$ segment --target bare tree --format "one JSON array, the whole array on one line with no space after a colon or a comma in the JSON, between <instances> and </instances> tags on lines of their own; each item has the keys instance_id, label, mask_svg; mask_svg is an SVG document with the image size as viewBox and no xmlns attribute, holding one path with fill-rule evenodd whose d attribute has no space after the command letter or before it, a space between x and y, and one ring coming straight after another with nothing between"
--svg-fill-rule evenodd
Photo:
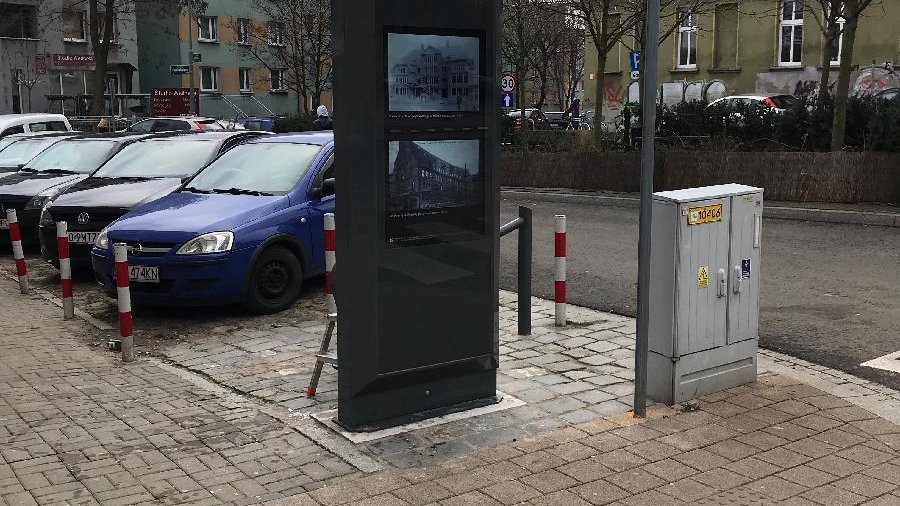
<instances>
[{"instance_id":1,"label":"bare tree","mask_svg":"<svg viewBox=\"0 0 900 506\"><path fill-rule=\"evenodd\" d=\"M852 60L856 33L860 17L874 4L881 3L876 0L843 0L843 10L844 26L838 78L836 87L834 113L832 127L832 138L831 147L832 151L838 151L843 149L845 140L847 107L849 92L849 86L852 69Z\"/></svg>"},{"instance_id":2,"label":"bare tree","mask_svg":"<svg viewBox=\"0 0 900 506\"><path fill-rule=\"evenodd\" d=\"M585 64L585 45L584 32L575 24L567 22L568 27L561 42L558 56L554 59L552 68L554 84L556 89L557 102L560 110L565 110L574 98L583 80Z\"/></svg>"},{"instance_id":3,"label":"bare tree","mask_svg":"<svg viewBox=\"0 0 900 506\"><path fill-rule=\"evenodd\" d=\"M116 23L120 20L134 19L137 4L142 3L153 4L154 9L161 14L175 12L188 3L206 3L202 0L70 0L63 2L61 6L54 4L51 8L49 0L43 0L47 24L61 20L67 11L83 11L87 13L85 30L95 61L95 66L89 82L89 88L92 99L90 110L90 115L99 116L106 114L106 103L107 73L110 53L115 45L118 44Z\"/></svg>"},{"instance_id":4,"label":"bare tree","mask_svg":"<svg viewBox=\"0 0 900 506\"><path fill-rule=\"evenodd\" d=\"M296 92L298 113L310 113L309 98L315 104L320 104L323 93L330 89L333 72L331 52L331 8L329 0L249 0L249 5L259 18L266 20L266 30L250 30L247 44L235 46L235 50L244 59L258 63L271 71L282 71L284 88Z\"/></svg>"},{"instance_id":5,"label":"bare tree","mask_svg":"<svg viewBox=\"0 0 900 506\"><path fill-rule=\"evenodd\" d=\"M817 107L822 107L829 92L830 73L832 61L832 47L842 36L843 30L841 21L843 14L843 0L807 0L810 2L805 6L808 14L817 24L823 36L823 40L821 56L821 72L816 101Z\"/></svg>"}]
</instances>

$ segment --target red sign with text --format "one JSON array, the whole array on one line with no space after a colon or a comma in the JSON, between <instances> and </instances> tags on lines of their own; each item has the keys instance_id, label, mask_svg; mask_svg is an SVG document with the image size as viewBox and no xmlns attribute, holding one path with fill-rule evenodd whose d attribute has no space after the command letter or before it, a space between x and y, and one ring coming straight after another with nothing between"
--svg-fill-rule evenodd
<instances>
[{"instance_id":1,"label":"red sign with text","mask_svg":"<svg viewBox=\"0 0 900 506\"><path fill-rule=\"evenodd\" d=\"M190 88L154 88L151 95L152 99L153 113L156 116L177 116L190 114ZM199 93L195 97L195 111L199 114Z\"/></svg>"}]
</instances>

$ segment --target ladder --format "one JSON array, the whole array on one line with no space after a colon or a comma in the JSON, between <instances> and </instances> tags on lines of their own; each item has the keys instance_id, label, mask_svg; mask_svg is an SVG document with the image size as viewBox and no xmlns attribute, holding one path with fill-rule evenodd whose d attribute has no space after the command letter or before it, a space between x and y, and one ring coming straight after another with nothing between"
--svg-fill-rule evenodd
<instances>
[{"instance_id":1,"label":"ladder","mask_svg":"<svg viewBox=\"0 0 900 506\"><path fill-rule=\"evenodd\" d=\"M329 350L331 341L335 331L337 320L337 313L329 313L327 316L327 326L321 344L319 352L316 355L316 361L311 380L306 392L307 397L315 397L316 391L325 362L331 364L336 368L338 364L337 351L330 352Z\"/></svg>"}]
</instances>

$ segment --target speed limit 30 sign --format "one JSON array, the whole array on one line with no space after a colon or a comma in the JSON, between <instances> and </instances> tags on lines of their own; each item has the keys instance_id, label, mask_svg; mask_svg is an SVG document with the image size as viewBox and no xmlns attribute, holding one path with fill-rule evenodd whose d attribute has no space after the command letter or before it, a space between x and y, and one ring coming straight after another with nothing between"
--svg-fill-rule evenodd
<instances>
[{"instance_id":1,"label":"speed limit 30 sign","mask_svg":"<svg viewBox=\"0 0 900 506\"><path fill-rule=\"evenodd\" d=\"M504 92L511 92L515 90L516 86L516 81L515 77L511 74L504 74L501 79L501 90Z\"/></svg>"}]
</instances>

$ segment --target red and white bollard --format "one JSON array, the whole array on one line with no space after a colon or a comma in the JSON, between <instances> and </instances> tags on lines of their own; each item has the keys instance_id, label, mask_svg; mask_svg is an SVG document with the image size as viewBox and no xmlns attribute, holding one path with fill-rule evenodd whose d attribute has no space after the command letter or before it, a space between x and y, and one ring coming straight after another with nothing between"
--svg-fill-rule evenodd
<instances>
[{"instance_id":1,"label":"red and white bollard","mask_svg":"<svg viewBox=\"0 0 900 506\"><path fill-rule=\"evenodd\" d=\"M16 210L10 209L7 212L7 216L12 244L13 254L15 262L21 294L29 294L29 282L27 274L27 268L22 245L20 228L17 219Z\"/></svg>"},{"instance_id":2,"label":"red and white bollard","mask_svg":"<svg viewBox=\"0 0 900 506\"><path fill-rule=\"evenodd\" d=\"M67 222L56 222L56 231L59 261L59 267L61 279L61 287L64 319L74 319L74 313L73 288L70 254L67 227Z\"/></svg>"},{"instance_id":3,"label":"red and white bollard","mask_svg":"<svg viewBox=\"0 0 900 506\"><path fill-rule=\"evenodd\" d=\"M324 215L324 236L325 258L325 287L327 311L328 314L335 314L337 311L332 282L332 272L336 262L336 245L335 216L332 212Z\"/></svg>"},{"instance_id":4,"label":"red and white bollard","mask_svg":"<svg viewBox=\"0 0 900 506\"><path fill-rule=\"evenodd\" d=\"M555 215L555 324L558 326L565 326L567 322L566 289L566 215Z\"/></svg>"},{"instance_id":5,"label":"red and white bollard","mask_svg":"<svg viewBox=\"0 0 900 506\"><path fill-rule=\"evenodd\" d=\"M134 360L133 339L133 326L129 285L130 277L127 255L127 246L124 244L114 244L114 251L115 269L117 289L117 296L122 357L123 362L130 362Z\"/></svg>"}]
</instances>

